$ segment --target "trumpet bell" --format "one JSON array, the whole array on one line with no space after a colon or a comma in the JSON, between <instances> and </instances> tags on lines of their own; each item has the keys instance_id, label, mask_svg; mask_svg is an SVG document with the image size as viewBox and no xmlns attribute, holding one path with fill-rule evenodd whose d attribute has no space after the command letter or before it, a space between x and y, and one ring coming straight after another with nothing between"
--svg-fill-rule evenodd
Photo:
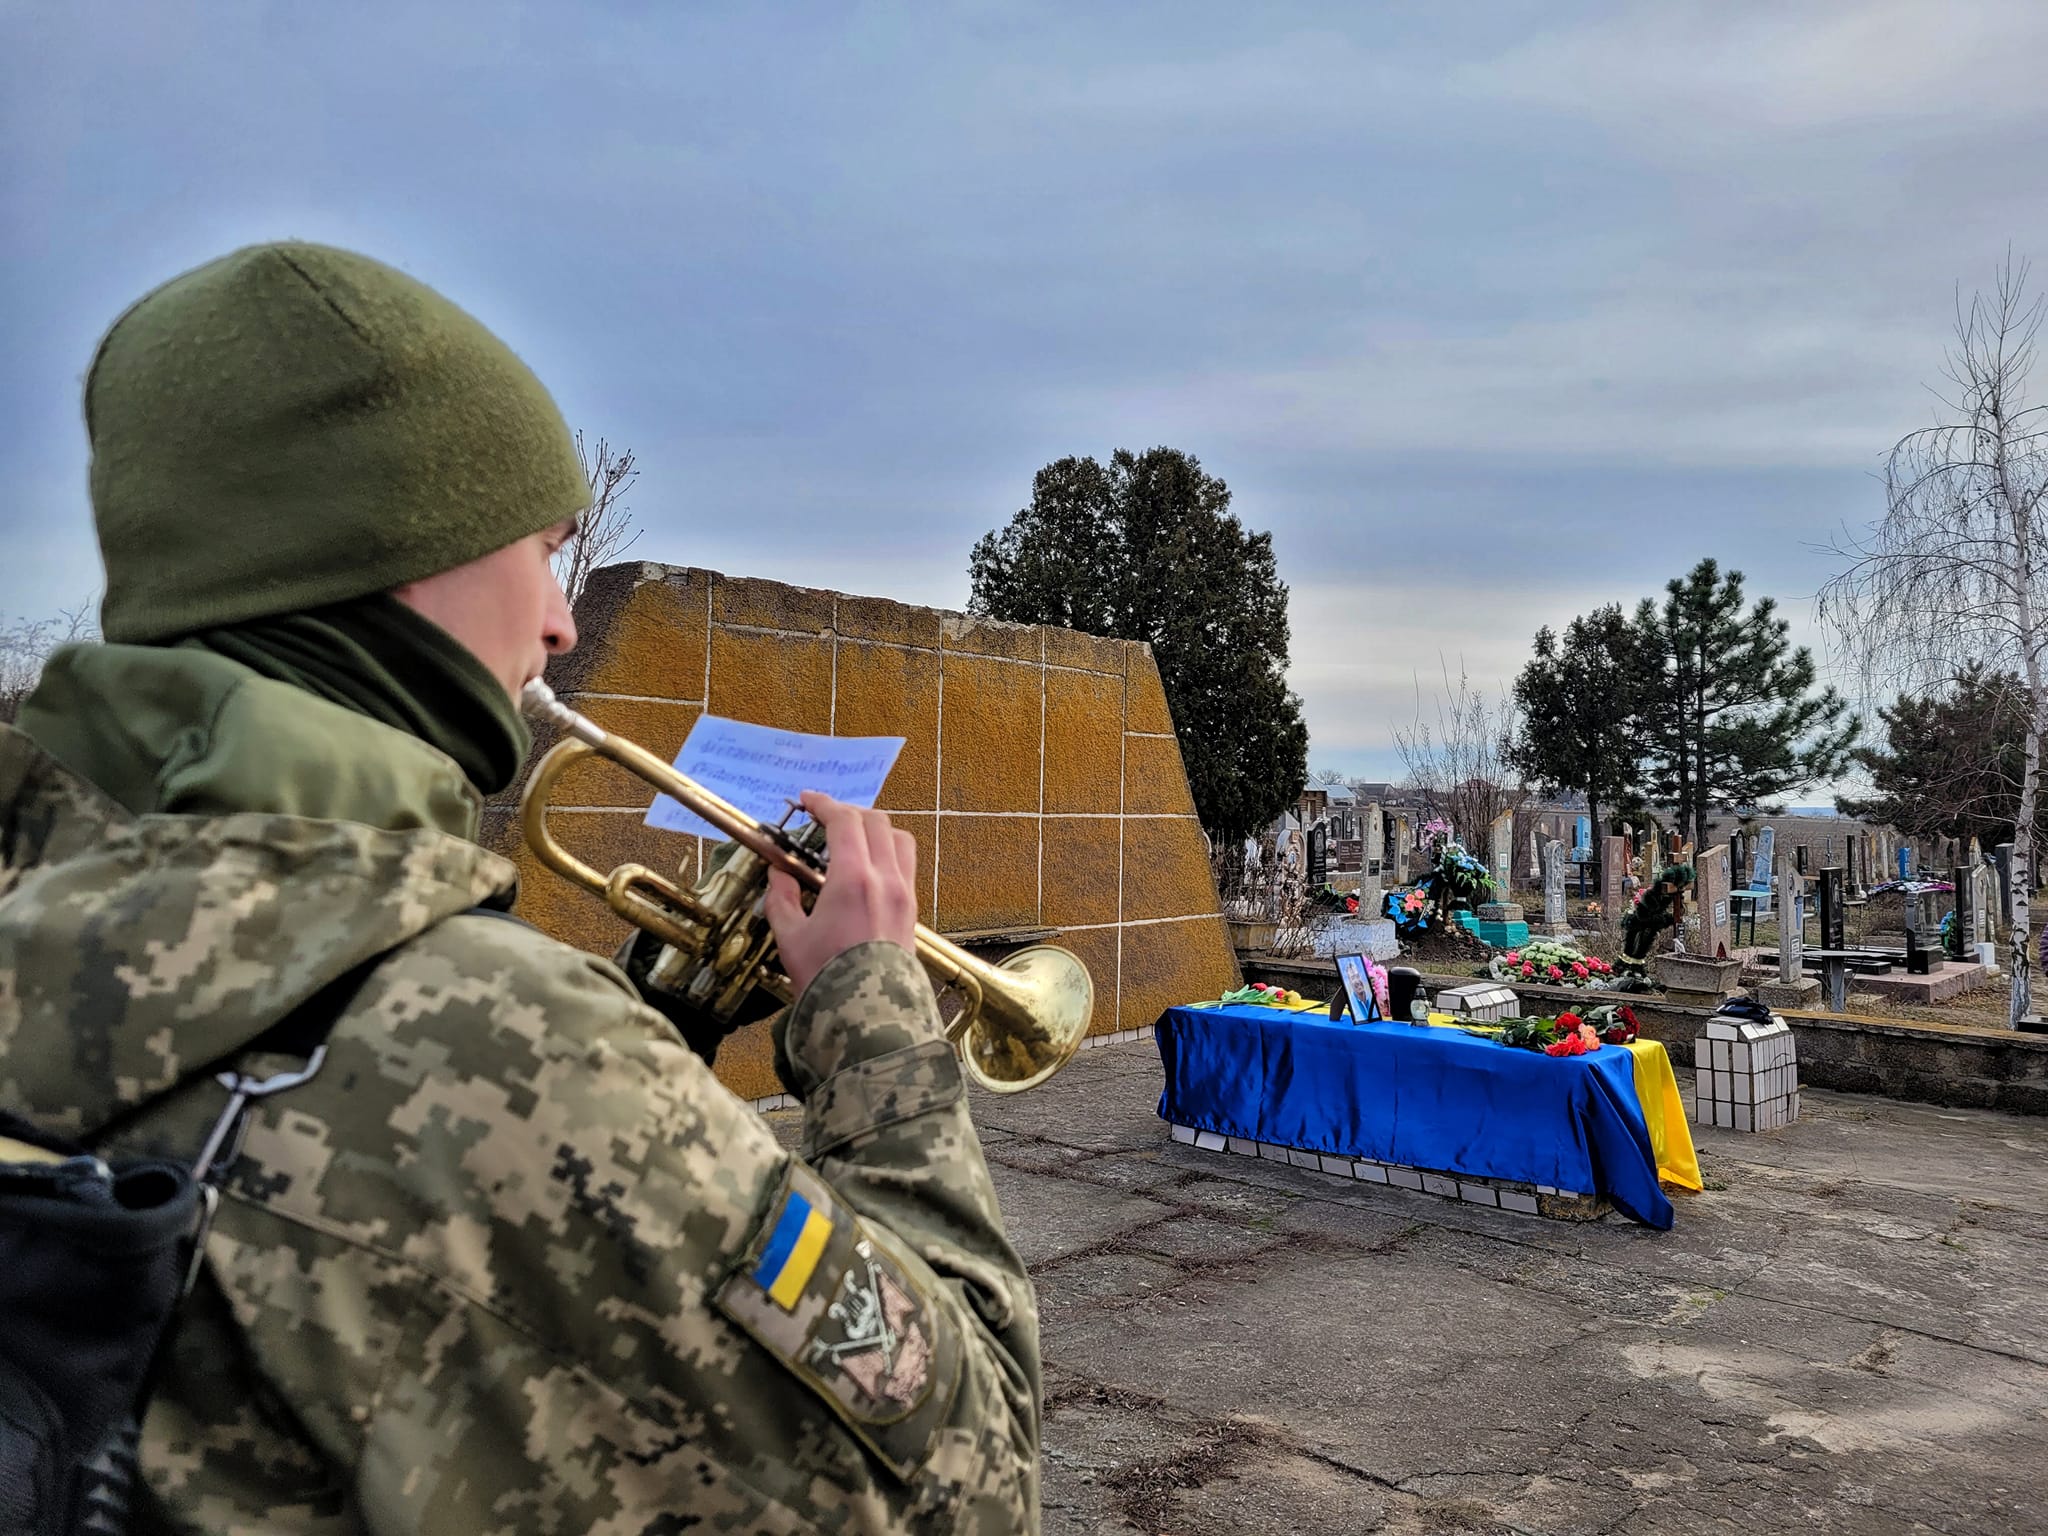
<instances>
[{"instance_id":1,"label":"trumpet bell","mask_svg":"<svg viewBox=\"0 0 2048 1536\"><path fill-rule=\"evenodd\" d=\"M1093 980L1079 957L1057 946L1033 945L1004 958L980 983L985 1007L959 1038L962 1062L971 1079L998 1095L1022 1092L1047 1080L1073 1057L1088 1031L1093 1013Z\"/></svg>"}]
</instances>

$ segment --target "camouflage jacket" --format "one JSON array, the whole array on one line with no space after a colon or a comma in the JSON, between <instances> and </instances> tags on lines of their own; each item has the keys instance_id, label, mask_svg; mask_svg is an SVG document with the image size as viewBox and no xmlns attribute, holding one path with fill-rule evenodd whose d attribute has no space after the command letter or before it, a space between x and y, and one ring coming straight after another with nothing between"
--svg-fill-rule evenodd
<instances>
[{"instance_id":1,"label":"camouflage jacket","mask_svg":"<svg viewBox=\"0 0 2048 1536\"><path fill-rule=\"evenodd\" d=\"M474 801L445 782L454 765L417 741L208 656L96 646L58 667L37 698L113 742L90 782L18 730L0 728L0 1105L76 1137L134 1110L113 1144L190 1158L222 1106L223 1090L199 1072L362 959L389 951L336 1025L318 1076L257 1110L207 1248L206 1268L144 1430L150 1529L190 1532L1005 1532L1037 1529L1038 1358L1035 1301L1008 1240L925 975L900 947L866 944L833 961L791 1010L782 1049L806 1104L800 1159L711 1075L609 963L469 908L510 891L513 867L465 837ZM300 785L280 802L320 801L324 816L283 813L255 782ZM235 765L257 741L269 756L263 775Z\"/></svg>"}]
</instances>

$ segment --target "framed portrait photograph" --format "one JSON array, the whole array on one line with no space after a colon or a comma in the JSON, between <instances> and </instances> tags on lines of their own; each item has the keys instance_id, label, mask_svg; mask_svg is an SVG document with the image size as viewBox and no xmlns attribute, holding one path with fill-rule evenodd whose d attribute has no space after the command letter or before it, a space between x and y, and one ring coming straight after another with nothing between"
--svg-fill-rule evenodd
<instances>
[{"instance_id":1,"label":"framed portrait photograph","mask_svg":"<svg viewBox=\"0 0 2048 1536\"><path fill-rule=\"evenodd\" d=\"M1354 1022L1362 1023L1381 1017L1376 1001L1368 962L1362 954L1337 955L1336 962Z\"/></svg>"}]
</instances>

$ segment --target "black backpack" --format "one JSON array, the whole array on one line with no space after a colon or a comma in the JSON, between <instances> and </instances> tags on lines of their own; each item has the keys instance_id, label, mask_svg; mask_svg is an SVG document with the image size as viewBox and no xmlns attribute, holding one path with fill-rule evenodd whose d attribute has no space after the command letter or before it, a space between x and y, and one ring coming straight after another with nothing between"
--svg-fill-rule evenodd
<instances>
[{"instance_id":1,"label":"black backpack","mask_svg":"<svg viewBox=\"0 0 2048 1536\"><path fill-rule=\"evenodd\" d=\"M198 1271L222 1176L235 1160L251 1102L305 1082L318 1070L333 1025L382 954L345 973L247 1045L186 1075L186 1083L210 1072L229 1090L228 1102L191 1169L156 1158L106 1162L88 1147L48 1135L0 1110L0 1134L26 1147L0 1149L0 1536L117 1536L128 1524L140 1429L155 1369ZM305 1066L258 1081L223 1068L235 1057L256 1051L304 1057ZM95 1135L101 1141L134 1116L133 1110Z\"/></svg>"}]
</instances>

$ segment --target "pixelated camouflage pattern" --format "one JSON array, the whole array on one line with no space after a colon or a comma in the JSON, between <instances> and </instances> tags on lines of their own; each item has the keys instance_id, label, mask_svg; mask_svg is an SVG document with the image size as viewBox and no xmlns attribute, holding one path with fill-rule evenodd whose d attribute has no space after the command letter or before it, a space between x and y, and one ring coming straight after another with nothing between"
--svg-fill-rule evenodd
<instances>
[{"instance_id":1,"label":"pixelated camouflage pattern","mask_svg":"<svg viewBox=\"0 0 2048 1536\"><path fill-rule=\"evenodd\" d=\"M140 1529L188 1532L1007 1532L1037 1529L1038 1358L1035 1301L1008 1241L924 973L900 947L866 944L832 962L790 1012L779 1054L806 1099L805 1157L853 1232L874 1237L957 1370L946 1412L927 1423L857 1425L717 1304L792 1171L770 1128L719 1084L611 964L467 908L510 889L511 865L447 832L250 812L220 816L131 815L14 731L0 728L0 1104L76 1136L140 1106L116 1144L191 1156L223 1102L219 1086L190 1075L369 954L390 950L335 1028L321 1073L257 1111L208 1247L206 1268L145 1430L152 1501ZM838 1286L844 1270L825 1262L806 1289ZM363 751L396 733L365 723Z\"/></svg>"}]
</instances>

